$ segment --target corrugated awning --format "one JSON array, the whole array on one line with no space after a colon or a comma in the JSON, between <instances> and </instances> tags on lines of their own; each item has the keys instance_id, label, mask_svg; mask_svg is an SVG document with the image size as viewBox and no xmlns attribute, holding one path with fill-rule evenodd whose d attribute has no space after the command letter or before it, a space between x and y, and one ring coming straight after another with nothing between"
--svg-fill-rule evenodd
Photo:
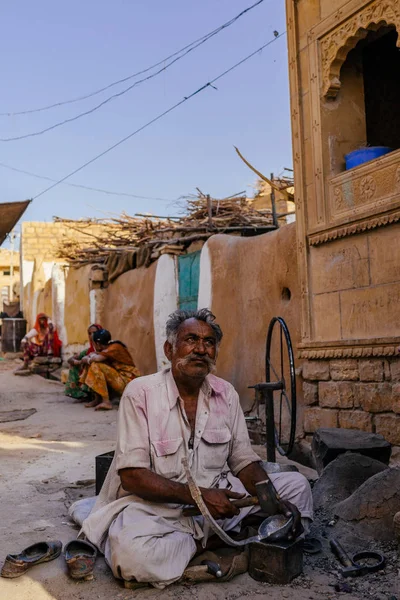
<instances>
[{"instance_id":1,"label":"corrugated awning","mask_svg":"<svg viewBox=\"0 0 400 600\"><path fill-rule=\"evenodd\" d=\"M15 226L24 213L31 201L29 200L25 200L27 201L0 203L0 247L7 236L12 230Z\"/></svg>"}]
</instances>

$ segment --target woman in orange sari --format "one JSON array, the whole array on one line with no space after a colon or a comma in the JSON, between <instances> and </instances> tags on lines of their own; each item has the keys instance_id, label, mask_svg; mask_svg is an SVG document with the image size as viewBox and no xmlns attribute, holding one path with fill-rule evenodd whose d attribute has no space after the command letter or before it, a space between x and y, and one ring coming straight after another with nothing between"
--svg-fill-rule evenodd
<instances>
[{"instance_id":1,"label":"woman in orange sari","mask_svg":"<svg viewBox=\"0 0 400 600\"><path fill-rule=\"evenodd\" d=\"M94 333L92 337L96 352L83 357L82 362L85 366L84 370L79 381L92 390L95 396L93 401L84 405L87 407L95 407L95 410L109 410L113 408L109 398L109 387L121 395L129 382L140 375L125 344L119 341L112 341L110 331L103 329Z\"/></svg>"},{"instance_id":2,"label":"woman in orange sari","mask_svg":"<svg viewBox=\"0 0 400 600\"><path fill-rule=\"evenodd\" d=\"M36 318L35 325L25 336L21 342L21 348L23 352L23 357L24 363L20 370L27 369L31 361L36 357L53 357L58 358L61 354L62 343L59 338L57 332L48 316L43 313L39 313Z\"/></svg>"}]
</instances>

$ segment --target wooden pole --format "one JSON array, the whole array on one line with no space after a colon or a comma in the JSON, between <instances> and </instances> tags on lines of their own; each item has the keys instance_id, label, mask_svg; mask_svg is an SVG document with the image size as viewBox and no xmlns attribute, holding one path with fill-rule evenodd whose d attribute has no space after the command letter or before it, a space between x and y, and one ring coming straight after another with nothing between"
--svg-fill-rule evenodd
<instances>
[{"instance_id":1,"label":"wooden pole","mask_svg":"<svg viewBox=\"0 0 400 600\"><path fill-rule=\"evenodd\" d=\"M273 222L274 226L278 228L279 227L276 210L275 195L275 191L274 186L271 186L271 200L272 210ZM274 175L275 174L271 173L271 181L273 182Z\"/></svg>"},{"instance_id":2,"label":"wooden pole","mask_svg":"<svg viewBox=\"0 0 400 600\"><path fill-rule=\"evenodd\" d=\"M209 228L212 229L213 229L212 212L212 200L209 194L207 194L207 206L208 212Z\"/></svg>"},{"instance_id":3,"label":"wooden pole","mask_svg":"<svg viewBox=\"0 0 400 600\"><path fill-rule=\"evenodd\" d=\"M14 244L15 234L14 230L12 230L10 236L11 242L10 247L11 247L10 268L10 293L9 297L11 303L13 300L13 293L14 271Z\"/></svg>"}]
</instances>

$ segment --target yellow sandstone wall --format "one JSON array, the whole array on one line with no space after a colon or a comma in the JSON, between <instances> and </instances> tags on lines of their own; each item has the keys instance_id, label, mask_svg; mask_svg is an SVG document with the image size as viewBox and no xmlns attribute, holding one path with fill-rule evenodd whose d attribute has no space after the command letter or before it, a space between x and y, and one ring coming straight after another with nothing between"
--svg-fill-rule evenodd
<instances>
[{"instance_id":1,"label":"yellow sandstone wall","mask_svg":"<svg viewBox=\"0 0 400 600\"><path fill-rule=\"evenodd\" d=\"M66 238L85 241L91 240L91 233L97 233L101 232L102 228L101 224L92 224L79 231L72 229L65 224L60 222L22 222L21 247L21 251L23 260L36 260L41 257L45 262L50 260L62 262L62 260L57 258L60 241ZM74 224L79 229L79 220Z\"/></svg>"},{"instance_id":2,"label":"yellow sandstone wall","mask_svg":"<svg viewBox=\"0 0 400 600\"><path fill-rule=\"evenodd\" d=\"M386 34L385 25L394 26L400 35L400 17L397 0L286 0L294 169L297 216L298 262L302 293L300 316L302 333L299 351L303 359L304 430L311 435L318 427L339 427L381 433L394 445L400 446L400 362L397 350L400 340L400 248L400 148L390 143L383 143L394 148L394 152L345 171L345 154L368 144L369 118L364 87L368 65L362 50L367 44L370 51L379 52L373 41ZM395 111L384 111L386 121L396 127ZM392 56L397 53L392 40Z\"/></svg>"},{"instance_id":3,"label":"yellow sandstone wall","mask_svg":"<svg viewBox=\"0 0 400 600\"><path fill-rule=\"evenodd\" d=\"M106 290L104 318L103 326L110 330L113 338L123 341L128 347L137 366L143 375L151 374L157 371L154 337L153 315L154 286L157 261L148 268L141 268L126 272L110 285Z\"/></svg>"},{"instance_id":4,"label":"yellow sandstone wall","mask_svg":"<svg viewBox=\"0 0 400 600\"><path fill-rule=\"evenodd\" d=\"M11 286L13 287L13 300L18 300L19 296L19 283L20 279L19 266L19 252L14 251L13 256L10 250L0 249L0 292L4 288L8 288L8 294L10 300ZM13 265L13 277L10 275L4 275L4 272L11 273L11 262ZM0 303L0 311L3 310L2 298L4 294L1 294Z\"/></svg>"},{"instance_id":5,"label":"yellow sandstone wall","mask_svg":"<svg viewBox=\"0 0 400 600\"><path fill-rule=\"evenodd\" d=\"M21 247L21 251L23 260L36 260L40 258L46 261L57 259L58 245L62 237L68 235L68 231L66 227L59 223L47 222L22 222Z\"/></svg>"}]
</instances>

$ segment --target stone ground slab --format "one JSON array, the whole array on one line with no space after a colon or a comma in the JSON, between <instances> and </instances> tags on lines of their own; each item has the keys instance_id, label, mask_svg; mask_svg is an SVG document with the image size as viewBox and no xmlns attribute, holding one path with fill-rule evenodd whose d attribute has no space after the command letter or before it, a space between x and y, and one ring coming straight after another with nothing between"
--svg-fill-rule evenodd
<instances>
[{"instance_id":1,"label":"stone ground slab","mask_svg":"<svg viewBox=\"0 0 400 600\"><path fill-rule=\"evenodd\" d=\"M37 412L35 408L30 408L32 409L18 410L4 411L0 411L0 423L24 420L32 415Z\"/></svg>"}]
</instances>

